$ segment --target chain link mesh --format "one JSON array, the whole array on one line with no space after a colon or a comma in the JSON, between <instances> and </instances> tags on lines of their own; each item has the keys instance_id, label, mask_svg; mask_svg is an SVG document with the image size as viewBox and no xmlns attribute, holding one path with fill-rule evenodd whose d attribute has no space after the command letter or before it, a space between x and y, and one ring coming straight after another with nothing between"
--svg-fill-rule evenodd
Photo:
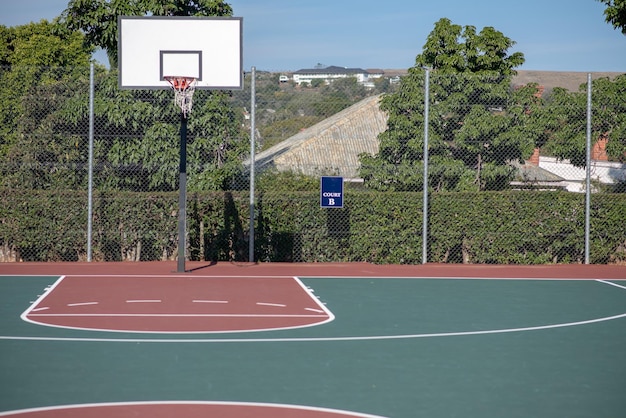
<instances>
[{"instance_id":1,"label":"chain link mesh","mask_svg":"<svg viewBox=\"0 0 626 418\"><path fill-rule=\"evenodd\" d=\"M256 177L254 216L254 254L255 260L304 262L361 261L380 263L580 263L585 261L585 200L587 112L585 86L578 92L535 85L515 86L503 75L477 76L431 74L429 89L429 207L424 212L424 71L412 70L396 85L383 78L368 88L349 78L326 85L305 86L279 81L279 73L257 72L255 105ZM90 93L90 68L0 68L0 154L0 261L79 261L87 259ZM177 230L180 110L174 106L172 91L118 90L116 72L95 67L93 123L93 260L115 261L170 260L177 257ZM187 150L187 259L247 261L250 238L250 135L251 119L250 74L246 74L244 90L228 92L196 90L193 111L188 117ZM626 130L626 106L605 92L605 81L594 82L594 107L590 172L592 179L590 254L592 263L623 263L626 259L626 207L624 155L606 150L623 143ZM320 208L320 177L324 175L343 176L345 183L344 208ZM423 214L428 213L428 260L422 260Z\"/></svg>"}]
</instances>

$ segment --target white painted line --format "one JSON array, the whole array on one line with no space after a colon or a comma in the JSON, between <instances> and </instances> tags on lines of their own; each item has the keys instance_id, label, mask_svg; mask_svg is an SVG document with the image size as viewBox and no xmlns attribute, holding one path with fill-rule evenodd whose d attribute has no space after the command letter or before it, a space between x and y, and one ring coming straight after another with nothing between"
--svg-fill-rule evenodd
<instances>
[{"instance_id":1,"label":"white painted line","mask_svg":"<svg viewBox=\"0 0 626 418\"><path fill-rule=\"evenodd\" d=\"M608 281L599 279L596 281L610 285L626 290L626 286L619 285L615 283Z\"/></svg>"},{"instance_id":2,"label":"white painted line","mask_svg":"<svg viewBox=\"0 0 626 418\"><path fill-rule=\"evenodd\" d=\"M80 306L91 305L96 305L100 302L84 302L80 303L75 303L67 304L68 307Z\"/></svg>"},{"instance_id":3,"label":"white painted line","mask_svg":"<svg viewBox=\"0 0 626 418\"><path fill-rule=\"evenodd\" d=\"M324 313L324 311L322 310L311 308L305 308L305 310L319 313Z\"/></svg>"},{"instance_id":4,"label":"white painted line","mask_svg":"<svg viewBox=\"0 0 626 418\"><path fill-rule=\"evenodd\" d=\"M206 303L221 304L225 304L229 303L229 301L219 300L194 300L191 302L196 303Z\"/></svg>"},{"instance_id":5,"label":"white painted line","mask_svg":"<svg viewBox=\"0 0 626 418\"><path fill-rule=\"evenodd\" d=\"M626 318L626 313L618 315L574 322L554 324L530 327L473 331L449 332L425 334L410 334L332 337L272 338L231 338L219 339L215 338L203 339L181 339L175 338L171 339L113 338L45 337L13 336L0 336L0 340L54 341L95 342L146 343L253 343L276 342L314 342L347 341L388 340L446 337L453 337L523 332L552 329L584 325Z\"/></svg>"},{"instance_id":6,"label":"white painted line","mask_svg":"<svg viewBox=\"0 0 626 418\"><path fill-rule=\"evenodd\" d=\"M42 308L37 308L32 310L31 312L36 312L51 309L48 307L40 307Z\"/></svg>"},{"instance_id":7,"label":"white painted line","mask_svg":"<svg viewBox=\"0 0 626 418\"><path fill-rule=\"evenodd\" d=\"M127 303L158 303L163 302L160 300L126 300Z\"/></svg>"},{"instance_id":8,"label":"white painted line","mask_svg":"<svg viewBox=\"0 0 626 418\"><path fill-rule=\"evenodd\" d=\"M332 279L336 278L343 279L424 279L465 280L497 280L560 281L594 281L599 280L597 276L593 277L509 277L461 276L442 276L430 275L422 276L418 275L412 276L386 276L382 275L370 276L318 275L310 276L302 275L298 278L305 279ZM63 277L106 278L129 278L166 279L179 278L180 276L171 275L147 274L72 274L64 276L52 275L45 275L40 277ZM269 278L292 278L295 276L289 275L261 274L259 275L199 275L189 276L195 279L213 279L246 278L260 279ZM33 277L33 274L0 274L0 279L11 277ZM625 281L625 278L607 278L604 280Z\"/></svg>"},{"instance_id":9,"label":"white painted line","mask_svg":"<svg viewBox=\"0 0 626 418\"><path fill-rule=\"evenodd\" d=\"M156 313L134 314L120 314L108 313L88 314L90 313L80 314L59 313L57 314L52 313L48 314L30 314L29 317L246 317L255 318L260 317L293 318L314 318L321 317L326 318L326 315L303 314L160 314Z\"/></svg>"},{"instance_id":10,"label":"white painted line","mask_svg":"<svg viewBox=\"0 0 626 418\"><path fill-rule=\"evenodd\" d=\"M21 319L26 322L38 324L36 322L32 321L28 318L29 314L35 309L37 309L37 305L41 303L45 297L55 289L62 281L67 276L60 276L54 283L46 288L46 292L42 295L38 295L38 299L31 304L20 316Z\"/></svg>"},{"instance_id":11,"label":"white painted line","mask_svg":"<svg viewBox=\"0 0 626 418\"><path fill-rule=\"evenodd\" d=\"M256 305L265 306L282 307L286 307L286 305L285 304L271 303L261 302L257 302Z\"/></svg>"},{"instance_id":12,"label":"white painted line","mask_svg":"<svg viewBox=\"0 0 626 418\"><path fill-rule=\"evenodd\" d=\"M331 310L326 306L326 302L320 300L320 298L315 295L313 289L305 285L299 277L293 275L293 278L300 287L308 294L311 299L320 309L320 310L328 315L328 319L324 322L317 324L313 325L317 326L328 323L334 321L335 317Z\"/></svg>"}]
</instances>

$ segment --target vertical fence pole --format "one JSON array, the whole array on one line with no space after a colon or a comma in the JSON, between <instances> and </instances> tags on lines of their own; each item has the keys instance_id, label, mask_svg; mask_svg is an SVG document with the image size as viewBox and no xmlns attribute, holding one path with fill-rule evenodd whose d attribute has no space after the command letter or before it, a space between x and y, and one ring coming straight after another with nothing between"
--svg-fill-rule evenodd
<instances>
[{"instance_id":1,"label":"vertical fence pole","mask_svg":"<svg viewBox=\"0 0 626 418\"><path fill-rule=\"evenodd\" d=\"M250 118L251 122L250 133L250 199L249 204L250 208L249 221L250 225L249 230L249 255L248 259L250 263L255 261L254 252L255 243L254 242L255 237L254 233L255 211L255 128L255 109L256 105L255 100L255 69L254 65L251 69L251 105Z\"/></svg>"},{"instance_id":2,"label":"vertical fence pole","mask_svg":"<svg viewBox=\"0 0 626 418\"><path fill-rule=\"evenodd\" d=\"M92 262L92 229L93 207L93 158L94 136L94 64L92 61L90 65L89 92L89 137L88 166L88 213L87 217L88 221L87 228L87 261Z\"/></svg>"},{"instance_id":3,"label":"vertical fence pole","mask_svg":"<svg viewBox=\"0 0 626 418\"><path fill-rule=\"evenodd\" d=\"M429 122L429 70L427 67L425 70L424 97L424 133L423 166L424 164L423 173L423 218L422 251L422 264L427 264L428 232L428 154L428 144Z\"/></svg>"},{"instance_id":4,"label":"vertical fence pole","mask_svg":"<svg viewBox=\"0 0 626 418\"><path fill-rule=\"evenodd\" d=\"M181 111L180 144L180 154L179 177L179 207L178 230L178 249L177 272L181 273L185 272L185 258L186 242L185 238L186 230L186 185L187 181L186 172L186 152L187 130L187 117L185 113Z\"/></svg>"},{"instance_id":5,"label":"vertical fence pole","mask_svg":"<svg viewBox=\"0 0 626 418\"><path fill-rule=\"evenodd\" d=\"M585 211L585 256L585 264L590 264L590 211L591 189L591 137L592 131L591 127L592 117L592 77L591 73L588 73L587 78L587 116L586 139L586 188Z\"/></svg>"}]
</instances>

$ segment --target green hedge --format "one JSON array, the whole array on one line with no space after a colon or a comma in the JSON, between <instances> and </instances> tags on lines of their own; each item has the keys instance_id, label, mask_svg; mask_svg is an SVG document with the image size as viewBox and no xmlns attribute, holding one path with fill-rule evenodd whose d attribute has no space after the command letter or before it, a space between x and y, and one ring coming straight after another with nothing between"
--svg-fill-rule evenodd
<instances>
[{"instance_id":1,"label":"green hedge","mask_svg":"<svg viewBox=\"0 0 626 418\"><path fill-rule=\"evenodd\" d=\"M320 209L318 192L260 193L256 200L255 253L258 261L294 261L298 262L365 261L376 263L422 263L422 193L388 193L346 190L344 209ZM509 192L437 193L430 196L428 262L517 264L578 263L584 261L584 195L564 192L513 191ZM86 259L87 213L87 193L76 192L37 191L26 195L21 191L3 190L0 199L0 260L21 259L25 261L73 261ZM178 193L117 193L94 193L92 247L94 260L172 260L177 255L177 223ZM189 257L194 260L247 260L248 251L249 195L244 192L208 192L189 195L188 203L188 229ZM591 228L591 262L596 263L623 262L626 258L626 194L593 194L592 199Z\"/></svg>"}]
</instances>

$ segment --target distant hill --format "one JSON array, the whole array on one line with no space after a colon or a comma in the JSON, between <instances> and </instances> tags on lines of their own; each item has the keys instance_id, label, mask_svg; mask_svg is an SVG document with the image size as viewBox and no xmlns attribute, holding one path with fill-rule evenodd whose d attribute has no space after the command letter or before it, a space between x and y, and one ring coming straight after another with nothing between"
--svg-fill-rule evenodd
<instances>
[{"instance_id":1,"label":"distant hill","mask_svg":"<svg viewBox=\"0 0 626 418\"><path fill-rule=\"evenodd\" d=\"M524 85L530 83L536 83L544 86L546 90L551 90L555 87L561 87L571 91L579 91L579 85L587 83L587 76L588 72L571 72L549 71L518 70L516 75L513 79L513 86ZM619 75L624 74L619 72L591 72L592 80L607 77L612 79Z\"/></svg>"},{"instance_id":2,"label":"distant hill","mask_svg":"<svg viewBox=\"0 0 626 418\"><path fill-rule=\"evenodd\" d=\"M561 87L571 91L578 91L580 85L586 83L588 72L545 71L527 70L517 70L517 74L512 81L514 86L525 85L529 83L536 83L545 87L545 91L549 91L556 87ZM604 77L613 78L626 72L591 72L593 80ZM407 74L407 69L385 69L384 74L388 76L403 75Z\"/></svg>"}]
</instances>

